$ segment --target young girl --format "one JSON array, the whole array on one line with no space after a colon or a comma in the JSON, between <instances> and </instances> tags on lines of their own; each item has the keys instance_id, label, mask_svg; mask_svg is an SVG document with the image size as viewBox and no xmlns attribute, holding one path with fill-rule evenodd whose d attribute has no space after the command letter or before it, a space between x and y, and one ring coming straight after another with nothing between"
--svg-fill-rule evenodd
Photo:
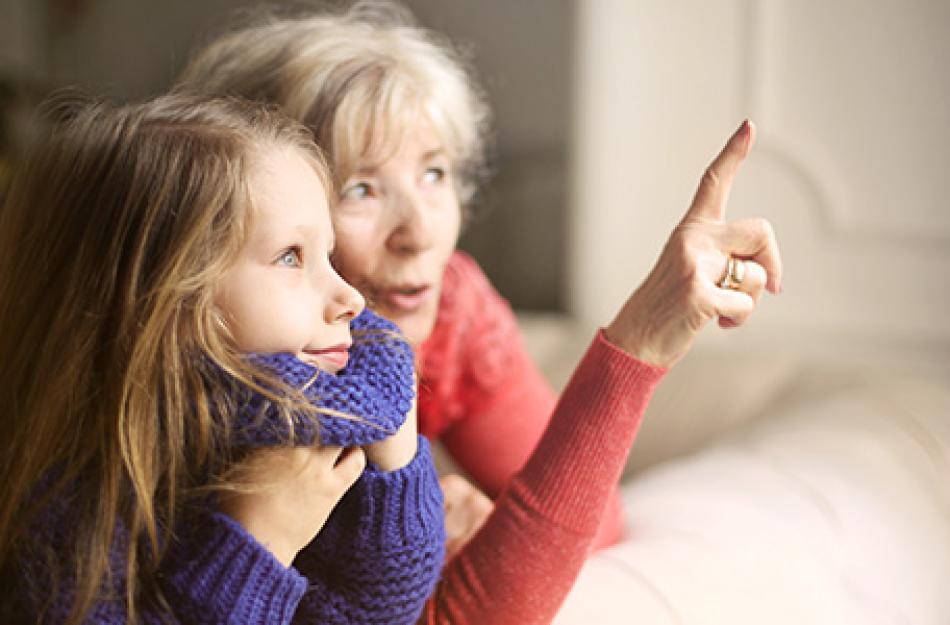
<instances>
[{"instance_id":1,"label":"young girl","mask_svg":"<svg viewBox=\"0 0 950 625\"><path fill-rule=\"evenodd\" d=\"M0 215L0 428L0 549L2 622L82 623L411 623L417 619L443 565L442 501L427 444L415 432L412 355L391 324L365 311L362 297L338 276L328 261L335 242L326 201L331 181L320 153L301 128L259 105L177 96L125 107L63 104L51 136L24 166Z\"/></svg>"}]
</instances>

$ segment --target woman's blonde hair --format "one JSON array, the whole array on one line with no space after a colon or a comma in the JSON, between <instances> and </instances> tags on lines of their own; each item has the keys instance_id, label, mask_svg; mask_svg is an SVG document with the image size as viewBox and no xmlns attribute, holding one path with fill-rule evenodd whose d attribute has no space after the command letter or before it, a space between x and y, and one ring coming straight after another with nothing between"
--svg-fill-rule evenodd
<instances>
[{"instance_id":1,"label":"woman's blonde hair","mask_svg":"<svg viewBox=\"0 0 950 625\"><path fill-rule=\"evenodd\" d=\"M41 557L50 537L35 535L32 523L53 502L69 501L70 538L66 554L47 554L62 565L50 573L53 579L75 579L76 593L69 622L79 622L104 587L125 588L131 622L143 597L163 602L155 579L156 567L184 503L217 476L227 476L234 459L228 445L231 402L208 383L223 371L255 388L284 390L273 380L266 380L237 352L213 302L216 285L245 241L251 199L248 179L262 154L274 149L299 149L330 189L326 163L306 129L263 105L174 94L126 107L61 99L49 109L56 120L48 137L19 171L0 214L0 499L0 571L11 571L20 549ZM123 571L110 570L110 547L125 546ZM286 417L302 403L270 391ZM116 534L117 523L123 526L128 544ZM121 575L128 583L116 586L114 576Z\"/></svg>"},{"instance_id":2,"label":"woman's blonde hair","mask_svg":"<svg viewBox=\"0 0 950 625\"><path fill-rule=\"evenodd\" d=\"M176 90L232 95L279 104L289 115L305 124L313 133L318 144L328 152L339 183L351 176L358 162L370 156L384 156L397 148L404 132L424 118L437 130L454 165L458 196L464 206L468 206L486 170L486 140L490 111L468 63L448 41L415 24L411 14L399 5L377 0L356 2L343 11L279 16L272 11L215 39L197 53L183 71L176 84Z\"/></svg>"}]
</instances>

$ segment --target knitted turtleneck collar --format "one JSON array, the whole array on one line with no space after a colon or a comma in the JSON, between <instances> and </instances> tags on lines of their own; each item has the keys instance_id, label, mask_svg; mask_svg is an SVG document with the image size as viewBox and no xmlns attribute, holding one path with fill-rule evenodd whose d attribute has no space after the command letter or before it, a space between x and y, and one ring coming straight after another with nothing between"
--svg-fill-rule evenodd
<instances>
[{"instance_id":1,"label":"knitted turtleneck collar","mask_svg":"<svg viewBox=\"0 0 950 625\"><path fill-rule=\"evenodd\" d=\"M347 416L320 415L318 423L309 415L293 415L294 440L296 445L310 445L318 441L323 444L342 446L366 445L386 438L395 433L404 422L414 397L414 356L396 325L366 309L350 324L355 339L347 366L335 375L320 370L287 353L250 355L254 363L273 372L289 385L300 390L313 405ZM249 393L246 401L242 401L233 428L235 444L242 447L263 447L281 444L289 440L288 427L272 404L258 393Z\"/></svg>"}]
</instances>

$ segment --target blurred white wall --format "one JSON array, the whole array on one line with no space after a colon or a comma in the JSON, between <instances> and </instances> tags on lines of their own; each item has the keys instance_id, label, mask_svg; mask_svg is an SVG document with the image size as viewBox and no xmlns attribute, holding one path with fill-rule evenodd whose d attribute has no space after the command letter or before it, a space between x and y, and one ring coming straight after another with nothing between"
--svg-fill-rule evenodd
<instances>
[{"instance_id":1,"label":"blurred white wall","mask_svg":"<svg viewBox=\"0 0 950 625\"><path fill-rule=\"evenodd\" d=\"M710 327L700 345L720 344L727 336L731 346L782 350L847 351L858 357L892 347L910 360L950 366L950 213L945 189L950 158L950 3L940 0L865 2L861 1L720 0L715 3L684 0L603 0L578 3L576 117L573 132L570 309L587 325L604 324L651 267L661 247L688 204L702 171L744 116L759 124L758 144L737 179L728 217L766 216L779 232L786 270L784 295L765 299L749 326L728 334Z\"/></svg>"}]
</instances>

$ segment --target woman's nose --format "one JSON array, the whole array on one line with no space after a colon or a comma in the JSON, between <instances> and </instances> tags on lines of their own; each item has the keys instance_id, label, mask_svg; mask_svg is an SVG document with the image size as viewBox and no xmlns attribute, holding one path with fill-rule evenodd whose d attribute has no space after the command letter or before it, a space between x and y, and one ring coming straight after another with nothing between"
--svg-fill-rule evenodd
<instances>
[{"instance_id":1,"label":"woman's nose","mask_svg":"<svg viewBox=\"0 0 950 625\"><path fill-rule=\"evenodd\" d=\"M424 200L416 190L400 190L392 200L391 212L395 220L387 241L387 245L390 250L398 254L414 254L424 251L433 245L432 225L428 208Z\"/></svg>"},{"instance_id":2,"label":"woman's nose","mask_svg":"<svg viewBox=\"0 0 950 625\"><path fill-rule=\"evenodd\" d=\"M332 294L327 303L325 314L325 321L329 324L340 322L348 322L361 313L365 307L365 299L357 290L332 269Z\"/></svg>"}]
</instances>

